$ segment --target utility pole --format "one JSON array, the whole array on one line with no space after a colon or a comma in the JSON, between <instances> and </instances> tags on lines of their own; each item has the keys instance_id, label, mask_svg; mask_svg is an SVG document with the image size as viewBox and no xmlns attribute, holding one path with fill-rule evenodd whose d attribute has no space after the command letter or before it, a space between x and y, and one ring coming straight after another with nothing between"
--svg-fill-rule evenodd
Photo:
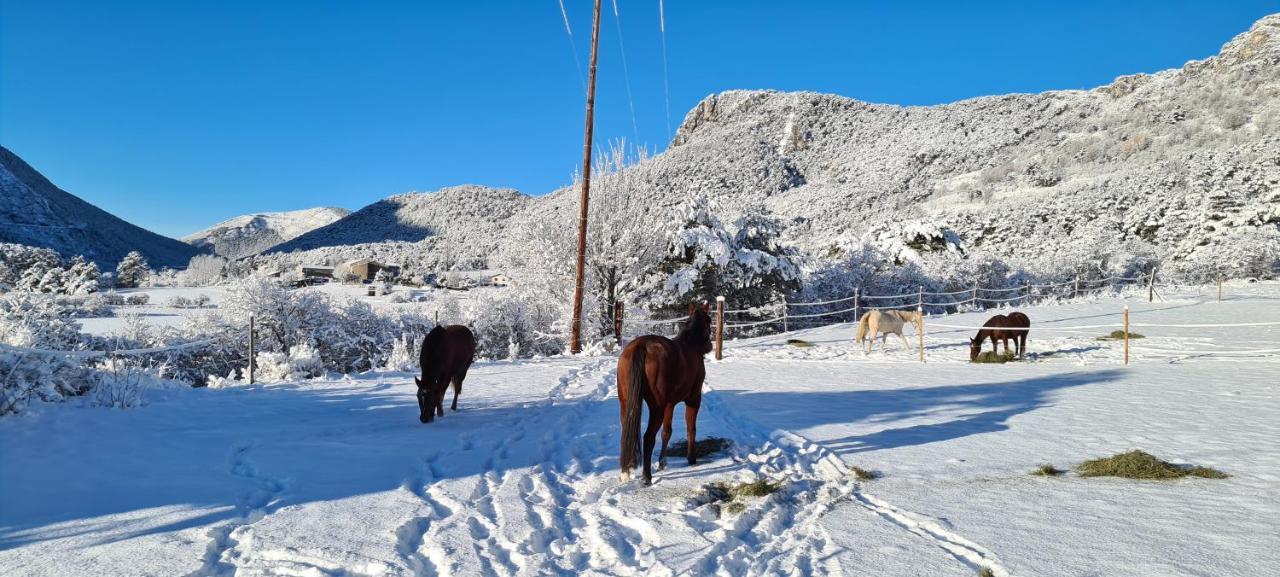
<instances>
[{"instance_id":1,"label":"utility pole","mask_svg":"<svg viewBox=\"0 0 1280 577\"><path fill-rule=\"evenodd\" d=\"M592 38L588 82L584 148L578 236L575 285L571 334L570 352L576 354L581 352L581 324L587 225L588 221L588 208L592 147L595 83L596 79L597 55L601 6L601 0L595 0L594 7Z\"/></svg>"}]
</instances>

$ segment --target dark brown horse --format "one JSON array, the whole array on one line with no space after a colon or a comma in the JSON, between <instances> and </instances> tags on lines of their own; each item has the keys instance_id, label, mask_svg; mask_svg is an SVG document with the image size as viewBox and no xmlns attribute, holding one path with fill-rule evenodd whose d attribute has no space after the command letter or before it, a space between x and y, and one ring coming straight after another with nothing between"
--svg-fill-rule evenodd
<instances>
[{"instance_id":1,"label":"dark brown horse","mask_svg":"<svg viewBox=\"0 0 1280 577\"><path fill-rule=\"evenodd\" d=\"M701 306L690 305L688 318L675 340L653 334L640 337L626 345L618 361L617 377L622 429L620 462L623 480L628 481L639 452L641 401L648 406L648 423L644 433L643 454L643 477L645 486L652 483L651 461L658 425L662 424L662 444L659 459L659 470L665 469L667 448L672 432L673 410L682 401L685 405L688 464L696 464L695 447L696 424L705 376L704 356L712 350L709 306L705 303Z\"/></svg>"},{"instance_id":2,"label":"dark brown horse","mask_svg":"<svg viewBox=\"0 0 1280 577\"><path fill-rule=\"evenodd\" d=\"M986 321L976 337L970 340L971 361L976 360L980 352L983 341L990 338L993 348L993 353L997 352L997 341L1003 341L1005 352L1008 353L1010 338L1014 341L1017 354L1021 358L1025 353L1025 348L1031 320L1022 312L1012 312L1007 315L995 315Z\"/></svg>"},{"instance_id":3,"label":"dark brown horse","mask_svg":"<svg viewBox=\"0 0 1280 577\"><path fill-rule=\"evenodd\" d=\"M454 392L452 410L456 411L458 398L462 385L475 354L476 344L472 333L466 326L452 325L447 327L437 326L431 330L424 340L420 354L421 378L414 378L418 389L417 397L420 408L420 422L430 423L436 415L443 417L443 398L451 381Z\"/></svg>"}]
</instances>

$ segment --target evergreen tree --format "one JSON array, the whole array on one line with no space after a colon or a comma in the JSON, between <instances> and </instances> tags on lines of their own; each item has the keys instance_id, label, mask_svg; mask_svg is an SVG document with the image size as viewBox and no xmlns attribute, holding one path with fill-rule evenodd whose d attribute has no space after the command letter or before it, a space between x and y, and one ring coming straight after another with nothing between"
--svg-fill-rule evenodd
<instances>
[{"instance_id":1,"label":"evergreen tree","mask_svg":"<svg viewBox=\"0 0 1280 577\"><path fill-rule=\"evenodd\" d=\"M117 286L123 288L136 288L144 285L151 274L151 270L145 258L138 251L130 251L118 265L116 271Z\"/></svg>"},{"instance_id":2,"label":"evergreen tree","mask_svg":"<svg viewBox=\"0 0 1280 577\"><path fill-rule=\"evenodd\" d=\"M739 218L731 226L725 226L713 212L713 206L702 196L685 201L679 212L681 220L668 237L668 254L647 277L642 292L653 307L670 315L680 315L690 301L712 300L721 295L735 308L757 307L777 302L788 293L799 289L799 273L796 252L779 243L781 224L769 217L764 207L749 207L745 212L750 215Z\"/></svg>"}]
</instances>

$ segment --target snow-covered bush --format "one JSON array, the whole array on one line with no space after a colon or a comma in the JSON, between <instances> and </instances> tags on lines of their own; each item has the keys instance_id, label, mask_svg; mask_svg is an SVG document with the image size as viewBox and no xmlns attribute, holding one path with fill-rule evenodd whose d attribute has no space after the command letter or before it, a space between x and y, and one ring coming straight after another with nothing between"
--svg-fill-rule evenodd
<instances>
[{"instance_id":1,"label":"snow-covered bush","mask_svg":"<svg viewBox=\"0 0 1280 577\"><path fill-rule=\"evenodd\" d=\"M128 295L125 300L126 304L134 306L148 305L150 299L149 295L145 293L137 293Z\"/></svg>"},{"instance_id":2,"label":"snow-covered bush","mask_svg":"<svg viewBox=\"0 0 1280 577\"><path fill-rule=\"evenodd\" d=\"M147 382L155 378L140 367L132 366L119 360L111 360L103 364L94 374L90 398L93 405L114 408L128 408L140 406L143 400L142 394Z\"/></svg>"},{"instance_id":3,"label":"snow-covered bush","mask_svg":"<svg viewBox=\"0 0 1280 577\"><path fill-rule=\"evenodd\" d=\"M293 347L288 353L263 351L257 354L255 378L265 383L282 382L306 379L321 376L325 373L325 367L316 349L307 343L303 342Z\"/></svg>"},{"instance_id":4,"label":"snow-covered bush","mask_svg":"<svg viewBox=\"0 0 1280 577\"><path fill-rule=\"evenodd\" d=\"M56 350L77 350L81 348L80 324L73 320L73 310L58 303L54 298L15 292L0 296L0 344L22 347Z\"/></svg>"},{"instance_id":5,"label":"snow-covered bush","mask_svg":"<svg viewBox=\"0 0 1280 577\"><path fill-rule=\"evenodd\" d=\"M92 373L76 358L59 355L33 354L0 349L0 416L22 411L30 400L57 401L82 394L92 386Z\"/></svg>"},{"instance_id":6,"label":"snow-covered bush","mask_svg":"<svg viewBox=\"0 0 1280 577\"><path fill-rule=\"evenodd\" d=\"M385 370L401 372L415 371L419 369L419 356L422 340L421 336L405 335L394 340L392 349L384 366Z\"/></svg>"},{"instance_id":7,"label":"snow-covered bush","mask_svg":"<svg viewBox=\"0 0 1280 577\"><path fill-rule=\"evenodd\" d=\"M519 356L546 355L563 352L566 346L564 326L558 324L560 320L557 309L540 299L504 293L500 294L487 294L475 300L465 314L477 340L478 355L487 358L515 358Z\"/></svg>"}]
</instances>

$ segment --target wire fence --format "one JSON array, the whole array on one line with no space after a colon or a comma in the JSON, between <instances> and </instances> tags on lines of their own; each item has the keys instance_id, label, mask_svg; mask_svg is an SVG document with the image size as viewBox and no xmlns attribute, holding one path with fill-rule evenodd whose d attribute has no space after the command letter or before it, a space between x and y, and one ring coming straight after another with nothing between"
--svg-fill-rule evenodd
<instances>
[{"instance_id":1,"label":"wire fence","mask_svg":"<svg viewBox=\"0 0 1280 577\"><path fill-rule=\"evenodd\" d=\"M1131 276L1114 275L1101 278L1080 278L1056 283L1040 284L1024 283L1016 286L998 287L983 287L976 284L972 288L946 291L926 291L922 286L918 291L893 294L865 294L858 286L850 296L824 300L792 302L785 299L764 305L722 310L725 317L724 329L734 332L733 336L756 336L773 332L785 332L793 328L811 328L841 322L856 321L862 313L874 310L896 310L920 308L929 313L971 312L1011 304L1027 304L1056 300L1080 298L1137 287L1144 282L1154 297L1154 271L1145 275ZM676 325L688 319L688 315L666 319L615 319L619 341L627 333L632 334L666 325ZM830 310L810 312L818 307L834 307ZM792 314L794 308L802 314ZM832 305L846 305L837 309Z\"/></svg>"}]
</instances>

